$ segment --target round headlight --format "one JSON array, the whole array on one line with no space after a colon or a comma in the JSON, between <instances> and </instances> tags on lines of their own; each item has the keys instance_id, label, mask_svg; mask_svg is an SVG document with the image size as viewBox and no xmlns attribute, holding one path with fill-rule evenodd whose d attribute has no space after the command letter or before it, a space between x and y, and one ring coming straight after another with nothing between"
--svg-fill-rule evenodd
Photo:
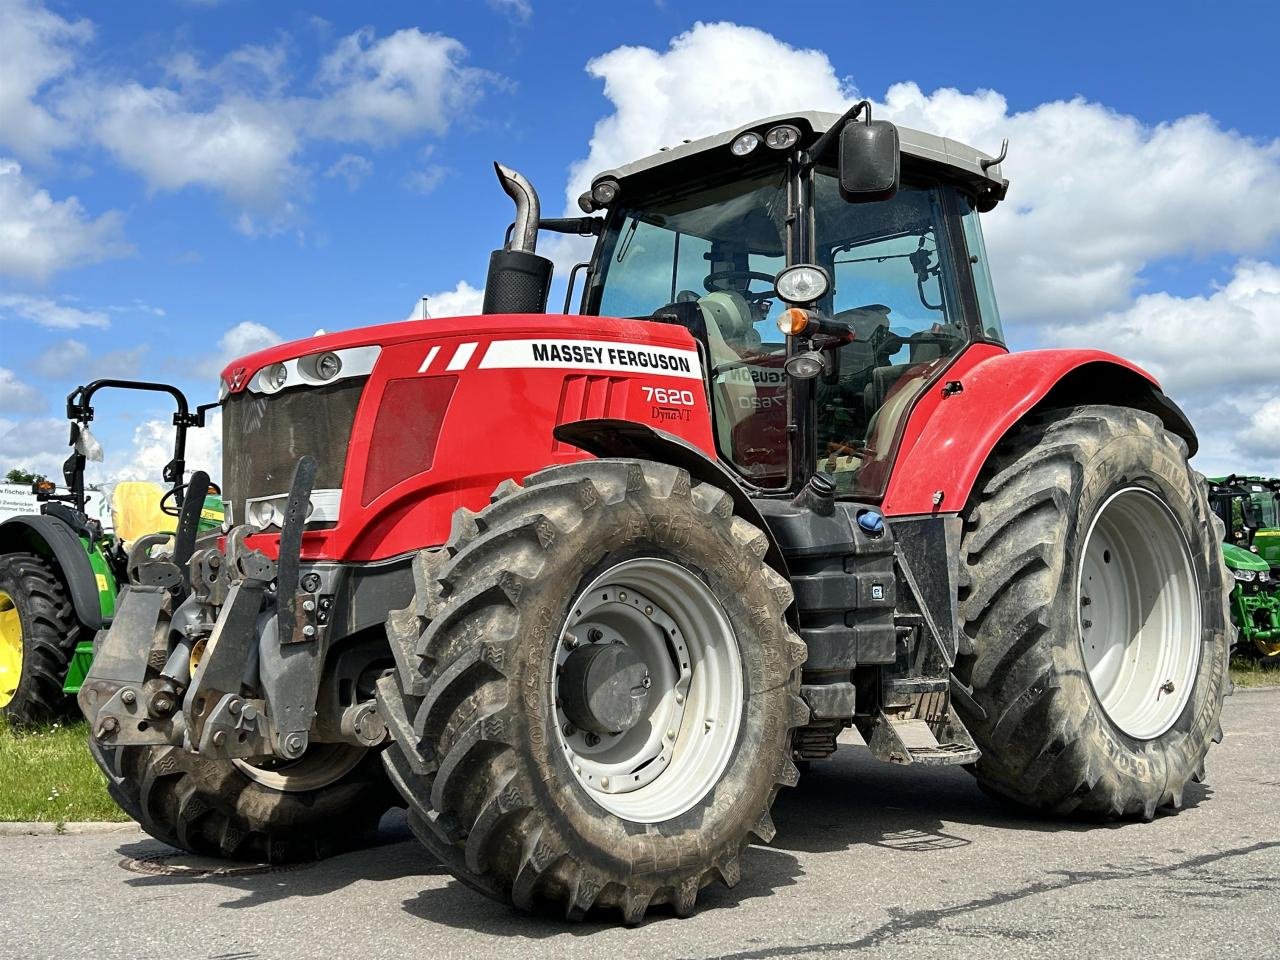
<instances>
[{"instance_id":1,"label":"round headlight","mask_svg":"<svg viewBox=\"0 0 1280 960\"><path fill-rule=\"evenodd\" d=\"M800 135L798 128L788 125L780 125L769 130L765 136L765 144L772 149L787 149L793 146L798 142Z\"/></svg>"},{"instance_id":2,"label":"round headlight","mask_svg":"<svg viewBox=\"0 0 1280 960\"><path fill-rule=\"evenodd\" d=\"M1254 581L1256 575L1255 571L1250 570L1232 569L1232 574L1237 580L1248 583Z\"/></svg>"},{"instance_id":3,"label":"round headlight","mask_svg":"<svg viewBox=\"0 0 1280 960\"><path fill-rule=\"evenodd\" d=\"M829 281L826 273L821 267L805 264L798 264L785 269L778 274L775 280L775 288L780 298L791 303L810 303L822 298L826 294L829 287Z\"/></svg>"},{"instance_id":4,"label":"round headlight","mask_svg":"<svg viewBox=\"0 0 1280 960\"><path fill-rule=\"evenodd\" d=\"M745 156L757 148L761 142L761 137L755 132L748 131L742 134L733 141L731 145L731 152L736 156Z\"/></svg>"},{"instance_id":5,"label":"round headlight","mask_svg":"<svg viewBox=\"0 0 1280 960\"><path fill-rule=\"evenodd\" d=\"M315 362L315 372L317 377L322 380L329 380L337 376L342 367L341 358L334 353L330 352L319 355Z\"/></svg>"},{"instance_id":6,"label":"round headlight","mask_svg":"<svg viewBox=\"0 0 1280 960\"><path fill-rule=\"evenodd\" d=\"M614 201L618 195L619 191L619 184L614 180L610 180L606 179L594 184L591 191L592 198L598 204L602 206L608 205Z\"/></svg>"},{"instance_id":7,"label":"round headlight","mask_svg":"<svg viewBox=\"0 0 1280 960\"><path fill-rule=\"evenodd\" d=\"M822 355L817 352L806 352L794 356L788 359L784 365L788 374L795 378L805 380L817 377L824 370L824 361Z\"/></svg>"},{"instance_id":8,"label":"round headlight","mask_svg":"<svg viewBox=\"0 0 1280 960\"><path fill-rule=\"evenodd\" d=\"M268 392L274 392L282 388L288 380L288 369L283 363L276 363L266 368L260 376L262 389Z\"/></svg>"}]
</instances>

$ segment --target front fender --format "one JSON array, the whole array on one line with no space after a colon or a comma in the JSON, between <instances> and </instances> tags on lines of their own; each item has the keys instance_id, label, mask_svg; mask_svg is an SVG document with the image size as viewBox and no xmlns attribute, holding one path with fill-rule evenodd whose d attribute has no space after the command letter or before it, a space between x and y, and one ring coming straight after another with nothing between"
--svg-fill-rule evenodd
<instances>
[{"instance_id":1,"label":"front fender","mask_svg":"<svg viewBox=\"0 0 1280 960\"><path fill-rule=\"evenodd\" d=\"M101 604L95 576L90 559L78 535L66 524L54 518L42 515L20 515L0 523L0 553L30 551L53 559L69 592L79 621L90 631L96 631L104 625Z\"/></svg>"},{"instance_id":2,"label":"front fender","mask_svg":"<svg viewBox=\"0 0 1280 960\"><path fill-rule=\"evenodd\" d=\"M1194 430L1184 414L1163 392L1154 377L1136 365L1111 354L1095 350L1036 350L1010 354L982 344L971 348L915 406L904 429L902 445L885 493L883 512L889 516L961 511L980 473L996 446L1018 423L1036 410L1087 404L1110 404L1146 410L1159 416L1167 428L1185 441L1192 455L1197 446Z\"/></svg>"},{"instance_id":3,"label":"front fender","mask_svg":"<svg viewBox=\"0 0 1280 960\"><path fill-rule=\"evenodd\" d=\"M552 430L555 438L599 458L613 457L647 459L681 468L687 471L695 482L708 483L725 491L733 500L735 513L761 530L769 540L769 550L765 558L767 563L789 579L787 567L781 548L768 524L744 488L724 465L694 444L673 434L630 420L607 418L594 418L560 424Z\"/></svg>"}]
</instances>

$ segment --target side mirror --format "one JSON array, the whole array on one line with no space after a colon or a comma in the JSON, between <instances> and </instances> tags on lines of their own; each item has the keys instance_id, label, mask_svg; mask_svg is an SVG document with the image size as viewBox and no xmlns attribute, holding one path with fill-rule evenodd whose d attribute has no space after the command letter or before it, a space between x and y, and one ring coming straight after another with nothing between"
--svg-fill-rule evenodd
<instances>
[{"instance_id":1,"label":"side mirror","mask_svg":"<svg viewBox=\"0 0 1280 960\"><path fill-rule=\"evenodd\" d=\"M841 195L848 202L855 203L879 201L892 198L897 191L900 181L900 147L898 130L893 123L882 119L866 122L847 122L841 131L839 146L839 187Z\"/></svg>"}]
</instances>

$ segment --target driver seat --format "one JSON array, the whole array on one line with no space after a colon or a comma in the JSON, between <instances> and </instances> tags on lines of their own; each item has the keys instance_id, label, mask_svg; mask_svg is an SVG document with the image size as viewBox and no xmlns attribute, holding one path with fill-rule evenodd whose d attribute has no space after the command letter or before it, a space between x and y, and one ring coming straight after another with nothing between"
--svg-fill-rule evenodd
<instances>
[{"instance_id":1,"label":"driver seat","mask_svg":"<svg viewBox=\"0 0 1280 960\"><path fill-rule=\"evenodd\" d=\"M744 297L736 291L717 291L700 298L697 302L706 327L709 356L711 389L717 408L716 423L719 447L724 451L733 451L734 427L759 410L757 390L748 370L741 368L728 372L724 378L717 379L712 372L721 365L741 362L744 353L753 352L759 345L760 339L754 328L750 306Z\"/></svg>"}]
</instances>

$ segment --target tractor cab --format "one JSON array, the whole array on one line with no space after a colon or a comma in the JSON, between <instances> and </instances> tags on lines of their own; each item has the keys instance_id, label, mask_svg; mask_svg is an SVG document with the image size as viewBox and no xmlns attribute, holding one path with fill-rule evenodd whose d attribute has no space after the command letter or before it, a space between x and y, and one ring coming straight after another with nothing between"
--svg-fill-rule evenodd
<instances>
[{"instance_id":1,"label":"tractor cab","mask_svg":"<svg viewBox=\"0 0 1280 960\"><path fill-rule=\"evenodd\" d=\"M582 296L583 314L650 319L683 325L694 334L704 358L718 455L747 484L765 494L797 490L816 471L833 475L839 497L875 498L882 496L906 414L916 399L967 346L980 340L1004 347L978 216L1005 195L998 161L961 144L871 119L869 105L860 104L846 115L807 113L769 118L740 129L682 145L598 176L579 202L586 213L605 212Z\"/></svg>"}]
</instances>

